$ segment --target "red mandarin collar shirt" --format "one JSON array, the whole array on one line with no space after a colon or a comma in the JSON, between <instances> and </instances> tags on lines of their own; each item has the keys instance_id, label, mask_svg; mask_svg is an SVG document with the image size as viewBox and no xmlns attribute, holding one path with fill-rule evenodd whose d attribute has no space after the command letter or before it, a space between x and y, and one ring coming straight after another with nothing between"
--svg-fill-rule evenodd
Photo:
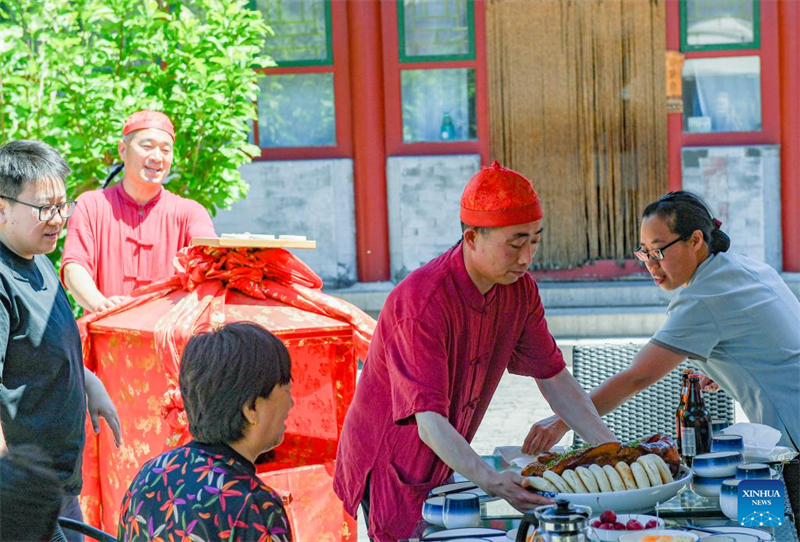
<instances>
[{"instance_id":1,"label":"red mandarin collar shirt","mask_svg":"<svg viewBox=\"0 0 800 542\"><path fill-rule=\"evenodd\" d=\"M129 294L134 289L174 275L173 259L177 251L189 245L193 237L217 237L207 210L197 202L176 195L162 188L158 195L143 205L139 204L128 195L120 183L106 189L89 191L80 195L75 212L68 222L61 269L68 263L77 263L87 269L101 293L106 297Z\"/></svg>"},{"instance_id":2,"label":"red mandarin collar shirt","mask_svg":"<svg viewBox=\"0 0 800 542\"><path fill-rule=\"evenodd\" d=\"M338 451L334 487L349 513L355 516L369 476L370 492L369 535L379 541L408 538L421 517L422 505L430 490L446 481L453 472L419 438L414 415L419 412L432 411L444 416L467 441L472 441L504 371L544 379L554 376L566 366L547 325L536 283L528 273L511 285L496 285L483 296L468 276L463 259L462 246L458 245L412 273L391 292L380 314L376 331L351 405L346 417Z\"/></svg>"}]
</instances>

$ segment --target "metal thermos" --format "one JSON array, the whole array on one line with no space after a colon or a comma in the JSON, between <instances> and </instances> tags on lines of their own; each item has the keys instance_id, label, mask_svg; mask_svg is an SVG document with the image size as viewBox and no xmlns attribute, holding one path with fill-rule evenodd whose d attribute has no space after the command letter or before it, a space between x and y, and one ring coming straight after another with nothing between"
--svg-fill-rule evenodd
<instances>
[{"instance_id":1,"label":"metal thermos","mask_svg":"<svg viewBox=\"0 0 800 542\"><path fill-rule=\"evenodd\" d=\"M538 523L538 526L534 532L534 542L588 542L589 520L591 513L591 507L571 504L567 499L557 499L555 505L547 505L536 508L533 512L527 512L520 524L516 540L518 542L526 542L528 535L528 531Z\"/></svg>"}]
</instances>

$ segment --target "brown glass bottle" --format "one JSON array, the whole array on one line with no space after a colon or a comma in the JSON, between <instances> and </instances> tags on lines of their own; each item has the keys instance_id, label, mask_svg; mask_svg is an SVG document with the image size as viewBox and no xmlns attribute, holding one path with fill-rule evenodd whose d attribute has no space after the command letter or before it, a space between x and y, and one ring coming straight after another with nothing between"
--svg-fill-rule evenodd
<instances>
[{"instance_id":1,"label":"brown glass bottle","mask_svg":"<svg viewBox=\"0 0 800 542\"><path fill-rule=\"evenodd\" d=\"M705 406L699 382L699 375L690 375L686 403L682 412L680 425L681 443L681 455L685 463L690 466L694 457L698 454L709 453L712 434L712 428L710 412Z\"/></svg>"},{"instance_id":2,"label":"brown glass bottle","mask_svg":"<svg viewBox=\"0 0 800 542\"><path fill-rule=\"evenodd\" d=\"M681 378L680 396L679 403L675 413L676 419L676 438L678 450L681 451L681 417L686 403L688 392L688 378L691 372L685 368L680 378Z\"/></svg>"}]
</instances>

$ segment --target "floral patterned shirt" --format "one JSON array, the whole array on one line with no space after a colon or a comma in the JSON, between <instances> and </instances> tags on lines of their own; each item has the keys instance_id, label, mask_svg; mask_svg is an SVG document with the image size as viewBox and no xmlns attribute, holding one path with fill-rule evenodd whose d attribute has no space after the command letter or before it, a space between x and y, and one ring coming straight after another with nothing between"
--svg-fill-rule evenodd
<instances>
[{"instance_id":1,"label":"floral patterned shirt","mask_svg":"<svg viewBox=\"0 0 800 542\"><path fill-rule=\"evenodd\" d=\"M233 449L223 444L211 445L194 442L162 454L146 463L141 469L127 490L120 513L118 540L123 541L233 541L289 542L293 539L281 498L257 477L255 467Z\"/></svg>"}]
</instances>

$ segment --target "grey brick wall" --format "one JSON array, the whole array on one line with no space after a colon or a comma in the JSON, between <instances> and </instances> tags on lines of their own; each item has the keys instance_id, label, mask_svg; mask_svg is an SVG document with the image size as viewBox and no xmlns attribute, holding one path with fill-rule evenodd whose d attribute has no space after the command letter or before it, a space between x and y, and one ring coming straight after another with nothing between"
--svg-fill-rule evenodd
<instances>
[{"instance_id":1,"label":"grey brick wall","mask_svg":"<svg viewBox=\"0 0 800 542\"><path fill-rule=\"evenodd\" d=\"M387 160L387 181L391 268L391 279L397 282L414 270L451 247L461 236L459 214L461 193L468 179L480 169L480 157L475 155L391 157Z\"/></svg>"},{"instance_id":2,"label":"grey brick wall","mask_svg":"<svg viewBox=\"0 0 800 542\"><path fill-rule=\"evenodd\" d=\"M321 276L327 287L345 287L357 281L355 237L355 222L352 160L347 159L331 160L266 161L254 162L243 166L241 172L251 189L247 198L236 202L230 211L220 211L213 220L217 233L243 233L304 235L317 242L316 250L298 250L292 251Z\"/></svg>"},{"instance_id":3,"label":"grey brick wall","mask_svg":"<svg viewBox=\"0 0 800 542\"><path fill-rule=\"evenodd\" d=\"M704 196L723 224L722 228L731 238L731 250L765 262L780 271L782 266L781 204L780 193L780 150L778 146L732 146L728 147L704 147L684 148L682 152L683 188Z\"/></svg>"}]
</instances>

